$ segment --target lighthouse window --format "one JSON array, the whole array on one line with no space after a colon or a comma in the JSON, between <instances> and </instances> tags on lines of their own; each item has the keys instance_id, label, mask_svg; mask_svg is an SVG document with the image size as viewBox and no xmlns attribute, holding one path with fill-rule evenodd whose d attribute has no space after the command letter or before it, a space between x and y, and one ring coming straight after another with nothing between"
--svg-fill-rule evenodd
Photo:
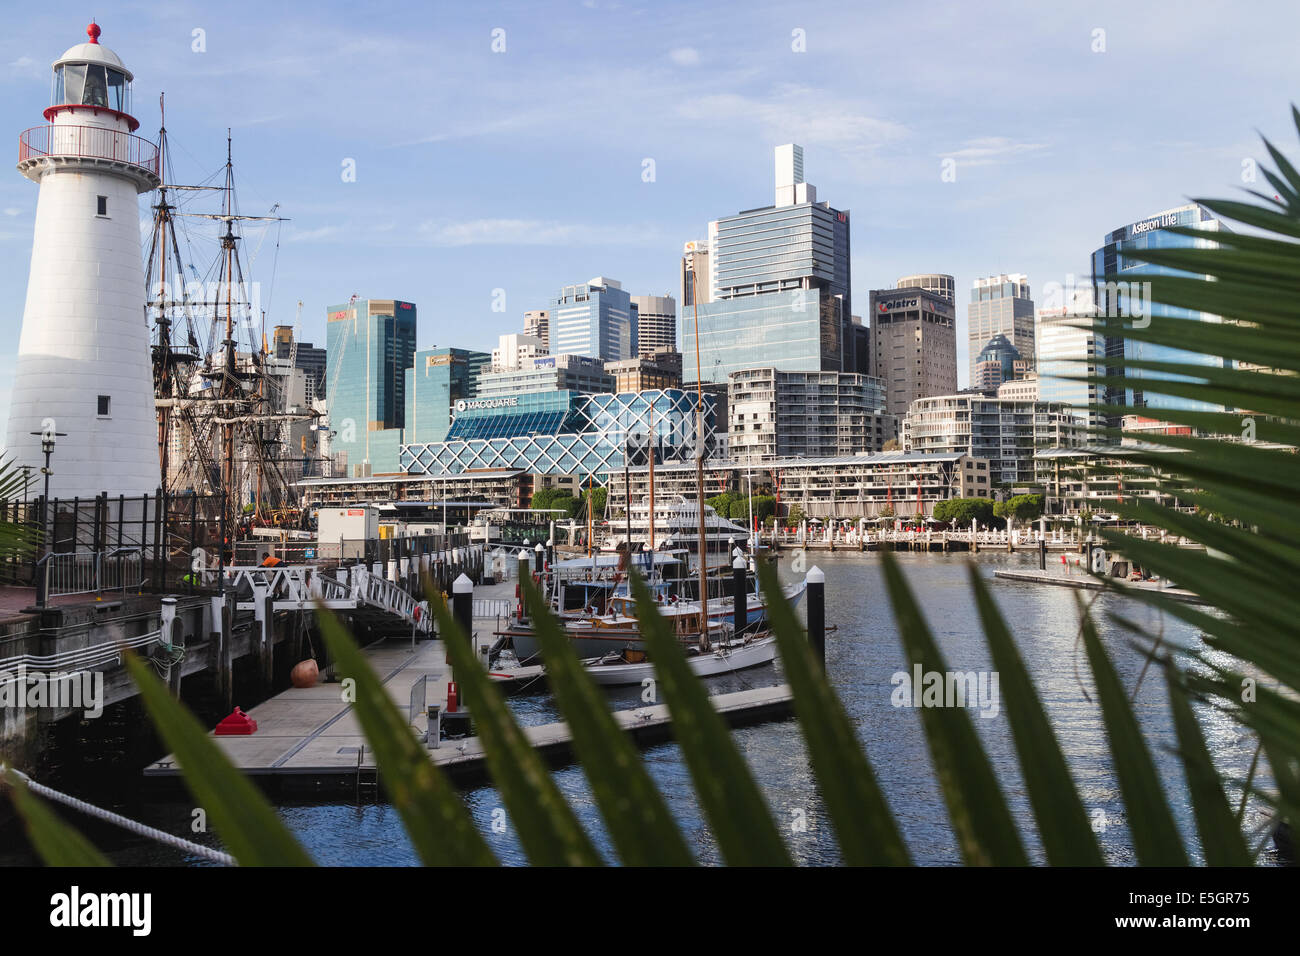
<instances>
[{"instance_id":1,"label":"lighthouse window","mask_svg":"<svg viewBox=\"0 0 1300 956\"><path fill-rule=\"evenodd\" d=\"M82 100L86 68L85 64L69 64L59 68L56 72L56 105L67 103L80 104Z\"/></svg>"},{"instance_id":2,"label":"lighthouse window","mask_svg":"<svg viewBox=\"0 0 1300 956\"><path fill-rule=\"evenodd\" d=\"M98 398L98 410L97 414L101 417L105 417L109 416L110 412L111 396L101 395Z\"/></svg>"},{"instance_id":3,"label":"lighthouse window","mask_svg":"<svg viewBox=\"0 0 1300 956\"><path fill-rule=\"evenodd\" d=\"M129 112L129 105L127 101L127 92L129 88L124 74L108 67L107 77L108 107L121 112Z\"/></svg>"},{"instance_id":4,"label":"lighthouse window","mask_svg":"<svg viewBox=\"0 0 1300 956\"><path fill-rule=\"evenodd\" d=\"M102 195L97 197L97 215L105 217L108 215L107 208L107 197Z\"/></svg>"},{"instance_id":5,"label":"lighthouse window","mask_svg":"<svg viewBox=\"0 0 1300 956\"><path fill-rule=\"evenodd\" d=\"M107 87L105 76L105 68L101 65L94 64L86 66L86 77L82 104L103 107L108 107Z\"/></svg>"}]
</instances>

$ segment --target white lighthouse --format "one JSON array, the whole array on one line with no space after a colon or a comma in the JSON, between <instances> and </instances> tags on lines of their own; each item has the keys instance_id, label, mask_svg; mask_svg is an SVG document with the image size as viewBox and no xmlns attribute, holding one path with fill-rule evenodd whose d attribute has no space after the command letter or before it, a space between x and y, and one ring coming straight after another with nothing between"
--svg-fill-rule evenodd
<instances>
[{"instance_id":1,"label":"white lighthouse","mask_svg":"<svg viewBox=\"0 0 1300 956\"><path fill-rule=\"evenodd\" d=\"M140 233L139 194L159 186L158 147L133 133L140 124L130 115L132 74L115 53L99 43L100 28L92 23L87 29L89 41L72 47L54 62L51 104L43 113L47 123L21 133L18 170L40 185L31 262L5 448L17 463L43 467L42 439L58 432L51 463L50 495L60 497L153 493L161 483Z\"/></svg>"}]
</instances>

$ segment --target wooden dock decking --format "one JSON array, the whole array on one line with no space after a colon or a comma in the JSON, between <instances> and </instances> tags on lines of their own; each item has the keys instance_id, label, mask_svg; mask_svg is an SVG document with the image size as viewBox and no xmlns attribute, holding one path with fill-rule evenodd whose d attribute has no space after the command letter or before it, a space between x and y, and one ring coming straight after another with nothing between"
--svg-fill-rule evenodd
<instances>
[{"instance_id":1,"label":"wooden dock decking","mask_svg":"<svg viewBox=\"0 0 1300 956\"><path fill-rule=\"evenodd\" d=\"M1028 571L1014 570L998 570L994 572L995 577L1008 580L1073 588L1087 590L1106 590L1105 582L1082 572L1070 576L1048 571L1032 570ZM1132 590L1158 593L1173 600L1191 604L1207 605L1210 603L1187 589L1165 587L1145 581L1134 582L1124 581L1125 587Z\"/></svg>"},{"instance_id":2,"label":"wooden dock decking","mask_svg":"<svg viewBox=\"0 0 1300 956\"><path fill-rule=\"evenodd\" d=\"M352 704L344 699L343 684L319 682L309 689L291 688L247 711L259 726L255 734L212 738L239 770L263 783L281 783L317 788L354 788L360 780L374 781L377 768ZM423 676L427 681L426 698L429 704L445 702L449 669L441 640L420 641L413 652L408 638L390 638L362 650L400 710L408 713L412 689ZM792 697L784 685L719 695L711 699L721 715L732 725L786 717L791 711ZM482 777L487 769L482 745L477 737L441 741L438 747L428 750L431 760L459 780ZM671 737L671 718L664 704L614 712L617 722L639 742L647 743ZM535 748L557 763L570 756L571 735L566 723L560 722L522 728ZM533 666L494 672L497 683L522 687L545 677L542 667ZM178 778L181 770L170 754L145 768L146 778ZM478 643L491 642L496 619L475 619ZM428 722L421 711L411 721L412 733L423 735Z\"/></svg>"}]
</instances>

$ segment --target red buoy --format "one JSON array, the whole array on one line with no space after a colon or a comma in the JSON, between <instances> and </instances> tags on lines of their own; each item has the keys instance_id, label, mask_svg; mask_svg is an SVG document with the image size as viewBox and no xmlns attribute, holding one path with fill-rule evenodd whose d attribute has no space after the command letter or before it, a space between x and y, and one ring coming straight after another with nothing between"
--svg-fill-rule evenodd
<instances>
[{"instance_id":1,"label":"red buoy","mask_svg":"<svg viewBox=\"0 0 1300 956\"><path fill-rule=\"evenodd\" d=\"M218 723L214 732L216 736L239 735L249 735L255 733L257 729L257 723L237 706L231 714Z\"/></svg>"}]
</instances>

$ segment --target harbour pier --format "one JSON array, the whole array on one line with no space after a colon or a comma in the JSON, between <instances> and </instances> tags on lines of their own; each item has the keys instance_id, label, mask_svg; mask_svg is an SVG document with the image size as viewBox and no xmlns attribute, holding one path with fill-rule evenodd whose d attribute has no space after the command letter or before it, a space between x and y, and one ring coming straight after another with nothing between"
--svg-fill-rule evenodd
<instances>
[{"instance_id":1,"label":"harbour pier","mask_svg":"<svg viewBox=\"0 0 1300 956\"><path fill-rule=\"evenodd\" d=\"M267 789L279 792L357 791L378 785L378 769L343 685L330 678L310 688L290 688L247 711L258 724L255 734L212 737L236 767ZM427 741L430 705L436 705L445 719L451 669L441 640L411 640L393 637L365 647L362 652L394 702L407 717L412 733L425 741L430 760L465 786L482 780L488 771L483 745L477 736ZM733 726L788 717L792 702L788 686L778 685L718 695L711 699L720 714ZM514 582L502 581L475 591L473 625L475 649L481 652L491 644L500 625L499 606L513 602ZM672 722L666 705L656 704L614 712L615 719L641 745L671 738ZM572 736L565 721L522 728L530 743L554 765L572 760ZM491 678L507 693L544 689L543 668L527 666L489 671ZM144 768L145 777L158 786L178 781L182 772L170 755Z\"/></svg>"}]
</instances>

